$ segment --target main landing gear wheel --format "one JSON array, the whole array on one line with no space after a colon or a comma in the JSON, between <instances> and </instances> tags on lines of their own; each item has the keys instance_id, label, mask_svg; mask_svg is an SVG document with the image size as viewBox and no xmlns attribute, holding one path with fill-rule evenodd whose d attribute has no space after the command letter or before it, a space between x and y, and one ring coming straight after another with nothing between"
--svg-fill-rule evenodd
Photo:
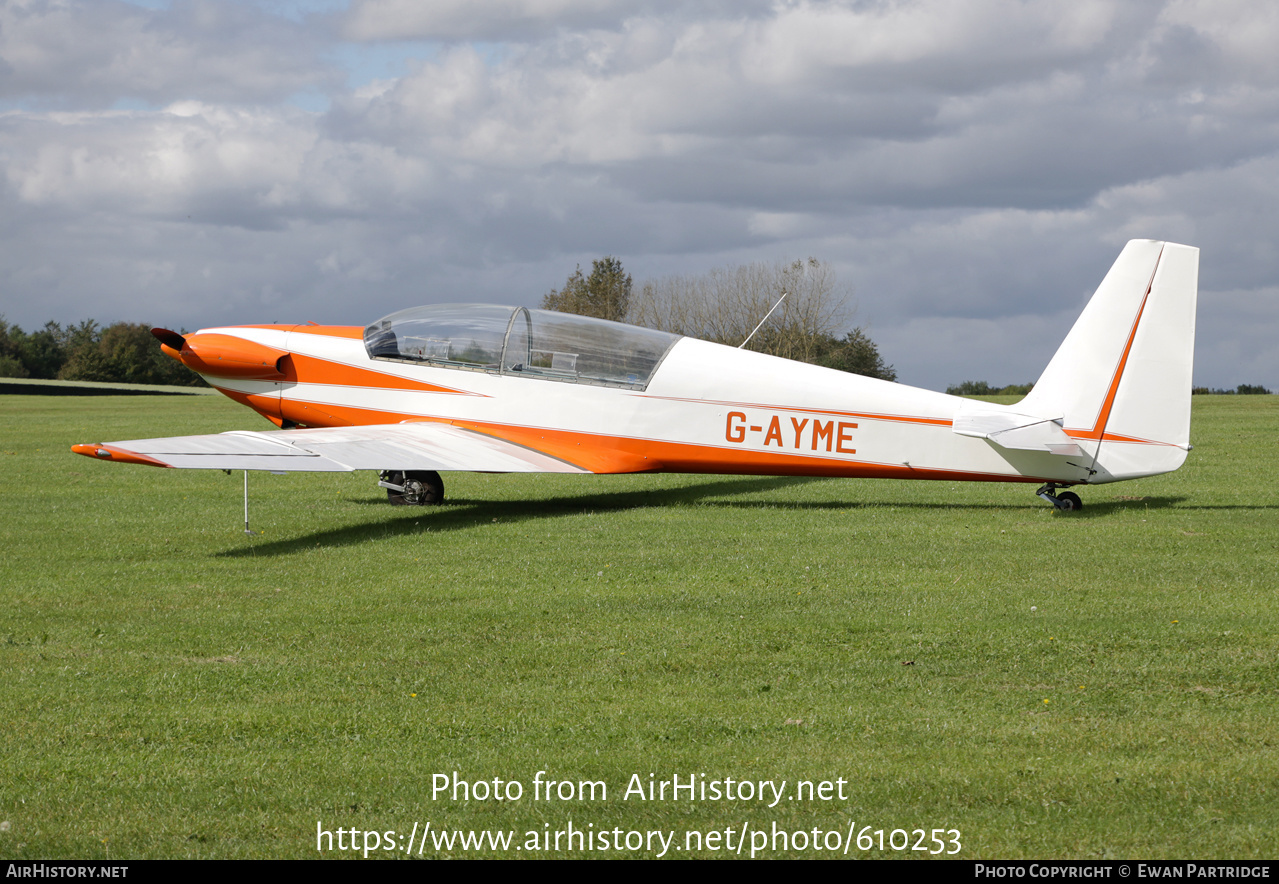
<instances>
[{"instance_id":1,"label":"main landing gear wheel","mask_svg":"<svg viewBox=\"0 0 1279 884\"><path fill-rule=\"evenodd\" d=\"M433 471L385 471L380 474L379 486L386 488L389 502L393 505L409 505L420 506L441 504L444 499L444 484L438 473Z\"/></svg>"},{"instance_id":2,"label":"main landing gear wheel","mask_svg":"<svg viewBox=\"0 0 1279 884\"><path fill-rule=\"evenodd\" d=\"M1083 506L1081 498L1075 493L1068 491L1058 494L1054 493L1062 486L1052 483L1047 483L1036 492L1037 496L1051 503L1057 510L1065 512L1082 510Z\"/></svg>"}]
</instances>

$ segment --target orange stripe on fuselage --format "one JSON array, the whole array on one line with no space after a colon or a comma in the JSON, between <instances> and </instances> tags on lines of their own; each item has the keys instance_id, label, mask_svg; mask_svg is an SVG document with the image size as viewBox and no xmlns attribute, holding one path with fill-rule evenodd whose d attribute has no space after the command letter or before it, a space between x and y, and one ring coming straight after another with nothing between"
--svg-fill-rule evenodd
<instances>
[{"instance_id":1,"label":"orange stripe on fuselage","mask_svg":"<svg viewBox=\"0 0 1279 884\"><path fill-rule=\"evenodd\" d=\"M363 339L364 328L357 326L328 326L301 324L251 324L222 328L240 328L263 329L354 339Z\"/></svg>"},{"instance_id":2,"label":"orange stripe on fuselage","mask_svg":"<svg viewBox=\"0 0 1279 884\"><path fill-rule=\"evenodd\" d=\"M282 426L285 421L313 428L399 423L408 420L433 420L416 415L339 405L321 404L286 398L281 399L278 393L266 394L248 394L214 385L216 389L233 400L254 410L278 426Z\"/></svg>"},{"instance_id":3,"label":"orange stripe on fuselage","mask_svg":"<svg viewBox=\"0 0 1279 884\"><path fill-rule=\"evenodd\" d=\"M452 421L454 425L481 432L534 449L596 473L666 472L753 475L785 475L848 478L938 479L984 481L1040 482L1043 478L942 469L920 469L901 464L884 464L775 453L717 446L601 435L559 430L531 428L484 422Z\"/></svg>"},{"instance_id":4,"label":"orange stripe on fuselage","mask_svg":"<svg viewBox=\"0 0 1279 884\"><path fill-rule=\"evenodd\" d=\"M449 418L440 418L325 403L317 403L285 398L281 404L284 409L283 418L315 428L343 426L358 426L380 424L393 424L409 421L423 420L449 423ZM275 422L275 418L256 403L252 400L274 402L275 398L245 394L218 388L223 393L238 402L247 405Z\"/></svg>"},{"instance_id":5,"label":"orange stripe on fuselage","mask_svg":"<svg viewBox=\"0 0 1279 884\"><path fill-rule=\"evenodd\" d=\"M293 352L285 363L285 382L371 388L376 389L396 389L471 396L482 396L480 394L418 381L371 369Z\"/></svg>"},{"instance_id":6,"label":"orange stripe on fuselage","mask_svg":"<svg viewBox=\"0 0 1279 884\"><path fill-rule=\"evenodd\" d=\"M249 394L219 386L215 383L206 378L214 389L236 402L252 409L277 425L281 426L281 419L278 392L269 394Z\"/></svg>"},{"instance_id":7,"label":"orange stripe on fuselage","mask_svg":"<svg viewBox=\"0 0 1279 884\"><path fill-rule=\"evenodd\" d=\"M754 475L798 475L852 478L881 478L1032 482L1044 478L943 469L922 469L904 465L872 463L688 443L643 439L548 428L527 427L487 421L458 420L443 416L423 416L325 404L321 408L343 424L360 425L414 421L445 423L498 438L548 455L594 473L673 472ZM313 411L305 420L309 426L323 426Z\"/></svg>"},{"instance_id":8,"label":"orange stripe on fuselage","mask_svg":"<svg viewBox=\"0 0 1279 884\"><path fill-rule=\"evenodd\" d=\"M309 325L299 325L292 328L293 333L315 335L353 339L362 339L365 331L363 327L355 326L331 326Z\"/></svg>"}]
</instances>

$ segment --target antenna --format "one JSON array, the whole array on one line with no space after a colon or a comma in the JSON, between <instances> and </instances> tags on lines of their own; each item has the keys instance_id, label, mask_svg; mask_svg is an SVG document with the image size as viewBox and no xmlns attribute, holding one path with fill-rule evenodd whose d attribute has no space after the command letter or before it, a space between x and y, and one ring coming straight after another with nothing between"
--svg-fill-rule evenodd
<instances>
[{"instance_id":1,"label":"antenna","mask_svg":"<svg viewBox=\"0 0 1279 884\"><path fill-rule=\"evenodd\" d=\"M783 290L782 295L756 327L739 346L738 349L744 348L744 347L754 335L765 323L772 314L787 296L788 292Z\"/></svg>"}]
</instances>

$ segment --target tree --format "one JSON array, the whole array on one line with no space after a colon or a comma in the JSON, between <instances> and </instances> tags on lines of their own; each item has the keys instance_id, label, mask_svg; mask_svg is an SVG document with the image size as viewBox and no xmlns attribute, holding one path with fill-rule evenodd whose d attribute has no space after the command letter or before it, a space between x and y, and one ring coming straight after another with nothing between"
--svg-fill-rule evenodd
<instances>
[{"instance_id":1,"label":"tree","mask_svg":"<svg viewBox=\"0 0 1279 884\"><path fill-rule=\"evenodd\" d=\"M11 326L0 316L0 356L7 357L4 362L7 376L53 379L66 360L65 333L58 323L48 322L42 330L28 334L16 325Z\"/></svg>"},{"instance_id":2,"label":"tree","mask_svg":"<svg viewBox=\"0 0 1279 884\"><path fill-rule=\"evenodd\" d=\"M827 367L852 373L888 381L895 381L897 375L892 365L885 364L876 346L864 332L862 328L858 327L847 333L843 339L828 338L820 348L815 363Z\"/></svg>"},{"instance_id":3,"label":"tree","mask_svg":"<svg viewBox=\"0 0 1279 884\"><path fill-rule=\"evenodd\" d=\"M13 356L4 354L0 354L0 377L7 378L25 378L30 375L19 359Z\"/></svg>"},{"instance_id":4,"label":"tree","mask_svg":"<svg viewBox=\"0 0 1279 884\"><path fill-rule=\"evenodd\" d=\"M887 365L862 327L846 332L851 313L849 292L838 285L832 266L811 256L806 260L771 264L759 263L716 269L702 276L674 276L644 283L632 309L631 321L646 326L737 347L749 338L747 349L889 380L897 376L891 365Z\"/></svg>"},{"instance_id":5,"label":"tree","mask_svg":"<svg viewBox=\"0 0 1279 884\"><path fill-rule=\"evenodd\" d=\"M15 326L11 328L6 320L0 314L0 377L13 378L24 378L29 377L29 372L21 360L16 339L22 332L20 328Z\"/></svg>"},{"instance_id":6,"label":"tree","mask_svg":"<svg viewBox=\"0 0 1279 884\"><path fill-rule=\"evenodd\" d=\"M34 378L196 386L205 385L201 378L183 365L163 355L147 324L118 322L102 329L94 319L63 327L55 322L48 322L42 330L27 335L20 327L9 325L0 315L0 377L30 377Z\"/></svg>"},{"instance_id":7,"label":"tree","mask_svg":"<svg viewBox=\"0 0 1279 884\"><path fill-rule=\"evenodd\" d=\"M771 264L759 263L715 269L702 276L673 276L646 283L632 312L633 323L737 347L749 338L748 349L803 361L813 361L824 340L846 327L847 293L837 288L832 267L811 257L807 260ZM752 337L752 333L767 315L769 319Z\"/></svg>"},{"instance_id":8,"label":"tree","mask_svg":"<svg viewBox=\"0 0 1279 884\"><path fill-rule=\"evenodd\" d=\"M621 261L611 255L594 261L590 277L583 277L580 264L561 290L552 290L544 296L542 303L544 309L594 317L621 322L627 320L632 289L632 277L624 271Z\"/></svg>"},{"instance_id":9,"label":"tree","mask_svg":"<svg viewBox=\"0 0 1279 884\"><path fill-rule=\"evenodd\" d=\"M98 331L95 323L84 323L69 332L74 344L70 345L71 355L59 374L61 379L144 384L203 385L198 375L162 353L147 324L118 322Z\"/></svg>"}]
</instances>

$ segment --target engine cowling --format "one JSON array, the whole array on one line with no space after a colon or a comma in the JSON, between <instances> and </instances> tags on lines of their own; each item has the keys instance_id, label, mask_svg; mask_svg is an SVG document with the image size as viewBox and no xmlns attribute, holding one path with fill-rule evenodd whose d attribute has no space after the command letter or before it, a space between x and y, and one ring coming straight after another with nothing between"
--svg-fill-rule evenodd
<instances>
[{"instance_id":1,"label":"engine cowling","mask_svg":"<svg viewBox=\"0 0 1279 884\"><path fill-rule=\"evenodd\" d=\"M215 333L207 333L185 336L163 329L153 329L153 333L160 341L163 352L200 374L216 377L272 381L285 380L282 361L289 355L287 351L259 344L234 336Z\"/></svg>"}]
</instances>

